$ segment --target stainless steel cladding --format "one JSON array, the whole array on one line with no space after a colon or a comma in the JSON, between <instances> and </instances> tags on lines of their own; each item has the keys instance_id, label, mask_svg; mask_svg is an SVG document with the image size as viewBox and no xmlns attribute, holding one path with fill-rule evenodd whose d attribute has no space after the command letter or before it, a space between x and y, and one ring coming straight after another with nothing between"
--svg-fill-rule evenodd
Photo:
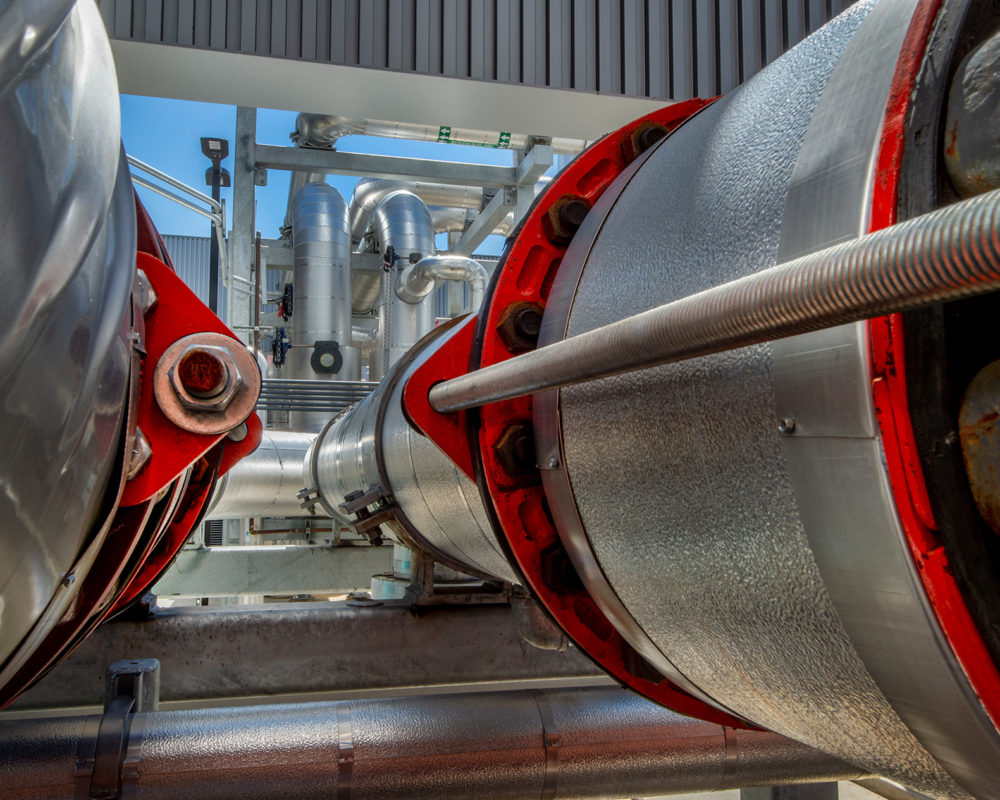
<instances>
[{"instance_id":1,"label":"stainless steel cladding","mask_svg":"<svg viewBox=\"0 0 1000 800\"><path fill-rule=\"evenodd\" d=\"M438 280L464 282L469 288L470 302L466 312L476 312L481 305L489 275L484 267L479 262L464 256L444 254L439 256L428 256L413 264L406 266L398 274L395 289L397 297L408 303L418 303L433 291Z\"/></svg>"},{"instance_id":2,"label":"stainless steel cladding","mask_svg":"<svg viewBox=\"0 0 1000 800\"><path fill-rule=\"evenodd\" d=\"M429 439L411 426L402 407L402 392L409 375L432 354L442 339L436 336L394 369L375 392L335 420L317 439L307 461L307 480L319 493L333 513L348 494L380 486L398 511L400 538L414 537L416 546L435 552L453 564L463 565L512 583L518 582L495 537L475 484Z\"/></svg>"},{"instance_id":3,"label":"stainless steel cladding","mask_svg":"<svg viewBox=\"0 0 1000 800\"><path fill-rule=\"evenodd\" d=\"M325 183L308 183L299 190L293 199L294 301L292 320L292 348L288 356L287 369L291 378L321 380L360 380L360 351L352 345L351 333L352 321L350 259L350 245L347 224L347 207L343 198L335 188ZM314 431L320 429L328 418L312 412L295 412L289 420L293 429Z\"/></svg>"},{"instance_id":4,"label":"stainless steel cladding","mask_svg":"<svg viewBox=\"0 0 1000 800\"><path fill-rule=\"evenodd\" d=\"M378 250L386 258L391 246L394 256L391 271L383 276L382 304L384 348L382 370L386 371L402 357L421 337L433 328L435 319L432 297L428 296L416 303L405 302L397 297L393 290L398 272L414 260L435 254L434 229L427 206L415 195L406 191L395 191L383 197L372 214L371 226Z\"/></svg>"},{"instance_id":5,"label":"stainless steel cladding","mask_svg":"<svg viewBox=\"0 0 1000 800\"><path fill-rule=\"evenodd\" d=\"M426 205L478 210L483 204L483 190L479 187L442 184L428 182L381 179L362 179L356 185L349 204L349 213L351 237L354 243L358 243L366 232L373 210L384 196L392 192L402 190L411 192L420 198Z\"/></svg>"},{"instance_id":6,"label":"stainless steel cladding","mask_svg":"<svg viewBox=\"0 0 1000 800\"><path fill-rule=\"evenodd\" d=\"M650 641L668 664L701 692L743 717L937 797L968 797L959 784L981 797L1000 797L995 770L1000 744L979 707L958 689L960 671L921 597L889 488L871 394L864 326L855 324L567 387L535 400L537 450L555 455L560 468L542 471L551 504L569 512L556 514L560 534L590 591L625 635ZM566 256L547 306L540 345L577 335L864 233L873 193L873 164L895 65L917 3L911 0L858 3L754 78L691 119L603 197L604 213L589 216Z\"/></svg>"},{"instance_id":7,"label":"stainless steel cladding","mask_svg":"<svg viewBox=\"0 0 1000 800\"><path fill-rule=\"evenodd\" d=\"M126 770L121 789L150 800L188 798L314 798L349 797L355 800L443 800L460 797L549 798L598 798L709 791L759 785L865 778L865 771L767 731L737 731L679 716L615 687L559 690L480 693L264 706L146 712L135 715L122 750L136 767ZM9 778L0 789L0 797L76 798L81 779L76 760L94 718L70 717L7 722L0 740L0 770Z\"/></svg>"},{"instance_id":8,"label":"stainless steel cladding","mask_svg":"<svg viewBox=\"0 0 1000 800\"><path fill-rule=\"evenodd\" d=\"M285 517L310 516L301 506L298 492L306 486L303 477L303 466L306 453L315 438L314 434L278 431L265 431L260 446L251 454L245 457L219 480L206 514L206 519L233 519L251 517Z\"/></svg>"},{"instance_id":9,"label":"stainless steel cladding","mask_svg":"<svg viewBox=\"0 0 1000 800\"><path fill-rule=\"evenodd\" d=\"M10 668L13 649L33 630L38 635L61 617L71 594L67 578L87 544L94 541L98 516L118 489L115 461L121 450L130 369L129 300L135 272L135 205L120 141L120 118L115 71L101 16L93 3L16 0L0 5L0 205L0 279L3 283L6 309L0 320L0 453L0 518L4 527L0 543L0 662Z\"/></svg>"}]
</instances>

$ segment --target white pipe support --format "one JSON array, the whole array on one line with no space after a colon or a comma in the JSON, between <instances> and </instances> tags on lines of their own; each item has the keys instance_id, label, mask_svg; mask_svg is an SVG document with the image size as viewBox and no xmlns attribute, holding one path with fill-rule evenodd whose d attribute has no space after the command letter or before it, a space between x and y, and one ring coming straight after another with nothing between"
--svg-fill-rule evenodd
<instances>
[{"instance_id":1,"label":"white pipe support","mask_svg":"<svg viewBox=\"0 0 1000 800\"><path fill-rule=\"evenodd\" d=\"M481 305L489 276L485 268L478 262L465 256L444 254L436 256L425 257L415 264L405 267L399 274L396 281L395 290L397 297L408 303L417 303L432 292L438 280L463 281L470 289L470 301L468 311L475 312Z\"/></svg>"}]
</instances>

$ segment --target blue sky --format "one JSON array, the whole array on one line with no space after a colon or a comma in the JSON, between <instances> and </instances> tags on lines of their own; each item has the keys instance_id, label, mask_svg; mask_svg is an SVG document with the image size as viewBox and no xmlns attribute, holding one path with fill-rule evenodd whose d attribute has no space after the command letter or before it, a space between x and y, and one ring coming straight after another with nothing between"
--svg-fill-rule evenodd
<instances>
[{"instance_id":1,"label":"blue sky","mask_svg":"<svg viewBox=\"0 0 1000 800\"><path fill-rule=\"evenodd\" d=\"M205 172L211 162L200 152L200 137L209 136L229 139L231 155L222 165L231 170L235 131L236 109L231 106L127 95L121 95L122 137L126 151L133 156L208 194L211 190L205 184ZM513 154L507 151L425 142L414 142L353 135L341 140L337 149L346 152L359 152L507 166L512 163ZM164 234L207 236L209 232L208 220L140 187L139 194L158 229ZM270 170L267 187L256 187L256 224L265 238L276 238L284 217L290 173ZM258 113L257 138L258 143L289 146L289 133L294 130L295 113L261 108ZM348 200L359 177L331 176L327 178ZM503 241L501 237L490 236L478 250L485 254L499 254ZM227 208L227 221L231 224L232 190L222 189ZM444 246L444 236L439 238L439 248Z\"/></svg>"}]
</instances>

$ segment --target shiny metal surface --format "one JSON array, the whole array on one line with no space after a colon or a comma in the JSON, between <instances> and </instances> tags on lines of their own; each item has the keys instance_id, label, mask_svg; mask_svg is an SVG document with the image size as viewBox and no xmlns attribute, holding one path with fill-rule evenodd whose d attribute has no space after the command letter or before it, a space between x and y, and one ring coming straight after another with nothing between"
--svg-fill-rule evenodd
<instances>
[{"instance_id":1,"label":"shiny metal surface","mask_svg":"<svg viewBox=\"0 0 1000 800\"><path fill-rule=\"evenodd\" d=\"M288 798L345 798L348 779L353 800L476 797L522 799L549 798L601 798L717 790L743 786L867 777L863 771L774 734L733 730L681 717L618 688L435 696L218 709L150 712L136 715L129 747L136 756L134 787L144 798ZM75 797L74 771L85 718L12 721L2 729L0 796L18 796Z\"/></svg>"},{"instance_id":2,"label":"shiny metal surface","mask_svg":"<svg viewBox=\"0 0 1000 800\"><path fill-rule=\"evenodd\" d=\"M1000 738L970 687L931 611L901 528L886 469L882 443L875 420L866 329L858 324L777 342L772 346L775 417L795 420L795 435L780 437L791 486L824 586L852 643L880 691L919 742L967 792L978 797L1000 797ZM869 228L869 208L875 180L870 168L883 124L882 113L889 90L891 54L873 46L900 36L892 5L887 3L850 46L858 54L881 52L886 68L873 71L869 58L850 59L850 50L834 73L816 111L789 182L778 259L792 258L860 234ZM964 257L979 258L979 246L962 247Z\"/></svg>"},{"instance_id":3,"label":"shiny metal surface","mask_svg":"<svg viewBox=\"0 0 1000 800\"><path fill-rule=\"evenodd\" d=\"M245 457L220 479L215 489L206 514L206 519L234 519L248 517L286 517L309 516L308 512L301 508L297 494L305 485L303 478L304 459L309 447L315 438L315 434L268 430L264 432L261 444L253 453Z\"/></svg>"},{"instance_id":4,"label":"shiny metal surface","mask_svg":"<svg viewBox=\"0 0 1000 800\"><path fill-rule=\"evenodd\" d=\"M362 239L368 227L374 208L384 196L394 191L404 190L416 195L428 206L441 206L449 208L471 209L478 210L483 204L483 188L474 186L463 186L416 181L410 181L379 179L362 179L356 185L349 203L350 230L352 242L356 244Z\"/></svg>"},{"instance_id":5,"label":"shiny metal surface","mask_svg":"<svg viewBox=\"0 0 1000 800\"><path fill-rule=\"evenodd\" d=\"M365 120L333 115L299 113L296 122L296 138L299 144L314 147L333 147L340 138L350 135L359 135L485 146L499 149L526 150L531 146L533 136L523 134L413 123L404 123L369 119ZM574 155L584 149L587 144L585 140L555 137L550 140L555 153Z\"/></svg>"},{"instance_id":6,"label":"shiny metal surface","mask_svg":"<svg viewBox=\"0 0 1000 800\"><path fill-rule=\"evenodd\" d=\"M444 232L464 232L476 215L464 208L431 207L430 211L435 231L439 233ZM493 233L508 236L515 228L514 214L510 211L495 228Z\"/></svg>"},{"instance_id":7,"label":"shiny metal surface","mask_svg":"<svg viewBox=\"0 0 1000 800\"><path fill-rule=\"evenodd\" d=\"M945 208L693 294L494 365L435 385L429 393L431 405L439 412L453 412L489 403L760 343L896 312L989 292L1000 288L1000 189Z\"/></svg>"},{"instance_id":8,"label":"shiny metal surface","mask_svg":"<svg viewBox=\"0 0 1000 800\"><path fill-rule=\"evenodd\" d=\"M944 163L952 184L961 196L968 197L1000 187L1000 138L996 135L1000 122L1000 33L997 33L963 59L957 70L949 93L944 139Z\"/></svg>"},{"instance_id":9,"label":"shiny metal surface","mask_svg":"<svg viewBox=\"0 0 1000 800\"><path fill-rule=\"evenodd\" d=\"M134 274L135 242L134 204L120 142L120 123L115 72L100 16L92 3L70 3L16 1L0 6L0 163L0 220L0 269L8 310L0 322L0 451L4 456L0 475L0 664L12 668L11 654L44 613L47 626L56 623L79 587L60 583L92 539L121 442L130 369L129 302Z\"/></svg>"},{"instance_id":10,"label":"shiny metal surface","mask_svg":"<svg viewBox=\"0 0 1000 800\"><path fill-rule=\"evenodd\" d=\"M508 688L532 688L556 681L569 685L615 685L584 656L572 648L559 654L523 646L509 606L497 604L425 611L417 616L405 606L352 607L344 603L325 602L196 608L157 609L153 620L115 621L101 626L45 678L12 703L11 711L101 704L109 653L125 659L155 657L162 663L161 701L173 703L236 703L271 702L276 696L339 695L348 698L485 691L487 684L506 684ZM420 658L399 644L416 639L422 644ZM385 547L386 559L380 573L391 569L391 548Z\"/></svg>"},{"instance_id":11,"label":"shiny metal surface","mask_svg":"<svg viewBox=\"0 0 1000 800\"><path fill-rule=\"evenodd\" d=\"M412 303L420 302L434 290L437 281L462 281L469 287L470 299L468 308L462 313L475 313L481 305L489 275L484 267L479 262L464 256L444 254L444 255L426 257L414 264L406 266L398 274L395 287L396 295L405 302Z\"/></svg>"},{"instance_id":12,"label":"shiny metal surface","mask_svg":"<svg viewBox=\"0 0 1000 800\"><path fill-rule=\"evenodd\" d=\"M389 247L393 248L396 258L389 272L384 275L379 311L382 321L383 350L381 370L383 374L407 352L420 338L434 327L434 316L433 298L428 296L418 303L408 303L398 298L393 290L397 273L410 263L410 259L435 255L434 229L427 208L417 196L407 191L396 191L384 196L379 202L372 214L371 223L374 249L385 256Z\"/></svg>"},{"instance_id":13,"label":"shiny metal surface","mask_svg":"<svg viewBox=\"0 0 1000 800\"><path fill-rule=\"evenodd\" d=\"M377 383L365 381L319 381L270 378L263 381L260 397L257 406L258 410L323 411L329 419L365 397L376 388ZM352 329L352 338L356 346L364 346L359 341L356 331Z\"/></svg>"},{"instance_id":14,"label":"shiny metal surface","mask_svg":"<svg viewBox=\"0 0 1000 800\"><path fill-rule=\"evenodd\" d=\"M351 492L381 486L386 497L390 497L420 538L455 563L465 565L509 582L517 581L495 537L476 487L433 442L411 426L403 410L402 393L408 376L429 357L441 339L437 339L408 361L397 366L396 371L385 379L377 390L334 421L320 434L307 460L307 479L324 500L324 507L340 519L344 517L337 507ZM380 460L385 472L380 472Z\"/></svg>"},{"instance_id":15,"label":"shiny metal surface","mask_svg":"<svg viewBox=\"0 0 1000 800\"><path fill-rule=\"evenodd\" d=\"M634 620L669 661L700 690L739 715L936 796L964 796L916 740L878 688L851 642L822 580L792 485L775 407L771 345L756 346L570 387L560 391L565 464L587 538L599 567ZM570 314L568 335L578 335L635 313L772 266L779 261L791 175L823 93L840 66L856 59L887 88L913 3L889 1L858 4L740 88L690 120L660 146L626 186L610 212L587 260ZM849 129L856 120L842 111L838 122ZM864 32L865 46L849 44Z\"/></svg>"},{"instance_id":16,"label":"shiny metal surface","mask_svg":"<svg viewBox=\"0 0 1000 800\"><path fill-rule=\"evenodd\" d=\"M313 183L302 186L293 199L294 303L291 324L292 348L287 355L287 377L295 379L358 381L361 373L360 351L351 343L352 303L349 236L347 228L347 206L339 192L327 183ZM335 341L344 360L337 373L316 373L310 362L317 341ZM290 413L289 424L295 430L318 431L330 417L320 412L297 412Z\"/></svg>"}]
</instances>

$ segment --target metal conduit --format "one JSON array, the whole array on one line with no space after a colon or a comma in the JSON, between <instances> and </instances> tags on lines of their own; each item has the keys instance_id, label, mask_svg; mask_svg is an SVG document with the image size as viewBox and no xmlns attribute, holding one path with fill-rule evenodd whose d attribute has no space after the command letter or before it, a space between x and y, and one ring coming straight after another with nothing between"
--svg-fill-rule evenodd
<instances>
[{"instance_id":1,"label":"metal conduit","mask_svg":"<svg viewBox=\"0 0 1000 800\"><path fill-rule=\"evenodd\" d=\"M361 800L451 800L465 796L514 799L627 797L869 777L863 770L771 732L734 730L682 717L620 689L597 688L410 697L374 700L136 713L125 736L118 767L123 796L140 795L147 800L274 798ZM98 716L8 721L0 730L0 797L75 798L89 783L83 754L96 733Z\"/></svg>"},{"instance_id":2,"label":"metal conduit","mask_svg":"<svg viewBox=\"0 0 1000 800\"><path fill-rule=\"evenodd\" d=\"M438 412L452 412L510 398L718 352L1000 289L1000 189L916 218L619 321L503 362L436 385L429 393L430 404Z\"/></svg>"},{"instance_id":3,"label":"metal conduit","mask_svg":"<svg viewBox=\"0 0 1000 800\"><path fill-rule=\"evenodd\" d=\"M354 244L359 242L366 231L374 209L382 198L392 192L402 190L408 191L419 197L426 205L477 210L483 206L483 192L482 187L449 185L428 182L380 179L362 179L356 185L349 203L349 212L351 239Z\"/></svg>"},{"instance_id":4,"label":"metal conduit","mask_svg":"<svg viewBox=\"0 0 1000 800\"><path fill-rule=\"evenodd\" d=\"M235 519L247 517L285 517L310 516L300 505L298 493L304 486L303 477L304 458L316 434L312 434L268 430L264 432L261 444L254 452L244 458L220 479L215 489L205 519Z\"/></svg>"},{"instance_id":5,"label":"metal conduit","mask_svg":"<svg viewBox=\"0 0 1000 800\"><path fill-rule=\"evenodd\" d=\"M397 296L406 303L418 303L433 291L437 280L462 281L469 287L470 296L468 312L475 312L481 305L489 276L485 268L479 262L464 256L450 255L429 256L404 268L398 275L395 288Z\"/></svg>"},{"instance_id":6,"label":"metal conduit","mask_svg":"<svg viewBox=\"0 0 1000 800\"><path fill-rule=\"evenodd\" d=\"M298 145L310 147L332 147L341 138L348 135L366 135L387 138L395 138L489 147L497 149L526 150L531 145L533 137L525 134L413 123L404 123L379 120L361 120L343 116L300 113L296 120L296 132L292 135ZM555 137L550 140L554 153L576 155L588 146L586 140Z\"/></svg>"}]
</instances>

